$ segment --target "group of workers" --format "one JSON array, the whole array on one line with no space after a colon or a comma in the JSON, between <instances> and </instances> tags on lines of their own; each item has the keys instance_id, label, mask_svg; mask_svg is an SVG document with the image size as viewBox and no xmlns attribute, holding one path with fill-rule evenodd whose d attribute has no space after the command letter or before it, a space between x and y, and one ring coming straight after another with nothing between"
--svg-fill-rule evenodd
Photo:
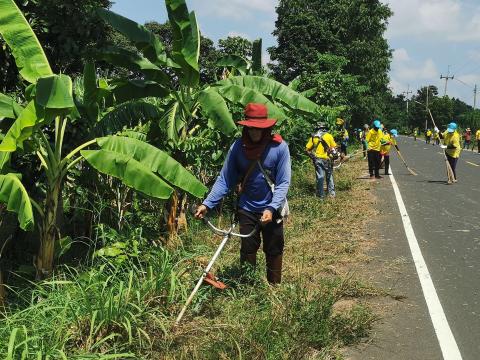
<instances>
[{"instance_id":1,"label":"group of workers","mask_svg":"<svg viewBox=\"0 0 480 360\"><path fill-rule=\"evenodd\" d=\"M462 146L462 150L465 149L470 150L470 146L472 151L476 148L474 147L477 146L477 150L480 154L480 129L477 130L475 134L472 132L471 128L466 128L461 137L463 141ZM427 128L424 133L425 137L425 144L440 145L441 143L441 131L436 127L434 127L433 132L431 129ZM420 131L415 127L413 134L414 140L417 140L418 135Z\"/></svg>"},{"instance_id":2,"label":"group of workers","mask_svg":"<svg viewBox=\"0 0 480 360\"><path fill-rule=\"evenodd\" d=\"M271 284L277 284L281 282L284 239L283 219L288 209L287 194L291 179L291 162L288 144L279 135L272 132L277 120L268 118L267 106L261 104L249 103L244 110L245 119L238 123L243 126L242 136L234 142L230 148L222 169L211 191L201 205L196 209L195 216L201 218L218 205L224 196L237 186L238 192L237 217L241 234L249 234L256 228L255 235L241 239L240 260L242 266L256 266L258 250L263 240L263 250L266 257L267 279ZM308 140L305 149L313 161L316 175L316 195L321 199L335 196L335 188L333 172L333 160L346 158L349 135L343 123L338 139L342 143L338 152L335 139L326 123L320 123L315 131ZM366 124L363 129L353 130L363 145L364 157L368 159L369 178L381 179L380 170L383 163L385 175L390 175L390 153L392 146L399 150L396 139L399 133L395 129L389 130L377 118L370 127ZM436 128L433 133L435 138L443 139L446 156L456 177L456 164L461 151L460 138L456 123L450 123L443 134ZM480 129L475 137L480 143ZM326 194L323 186L326 182Z\"/></svg>"}]
</instances>

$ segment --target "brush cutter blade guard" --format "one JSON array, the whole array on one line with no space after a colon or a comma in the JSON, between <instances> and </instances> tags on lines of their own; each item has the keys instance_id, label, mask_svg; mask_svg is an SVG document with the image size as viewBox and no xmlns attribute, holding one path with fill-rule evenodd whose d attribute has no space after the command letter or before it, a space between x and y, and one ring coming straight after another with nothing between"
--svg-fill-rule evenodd
<instances>
[{"instance_id":1,"label":"brush cutter blade guard","mask_svg":"<svg viewBox=\"0 0 480 360\"><path fill-rule=\"evenodd\" d=\"M222 282L218 280L218 278L213 275L213 274L209 272L205 277L203 281L208 284L218 289L223 290L227 288L228 286Z\"/></svg>"}]
</instances>

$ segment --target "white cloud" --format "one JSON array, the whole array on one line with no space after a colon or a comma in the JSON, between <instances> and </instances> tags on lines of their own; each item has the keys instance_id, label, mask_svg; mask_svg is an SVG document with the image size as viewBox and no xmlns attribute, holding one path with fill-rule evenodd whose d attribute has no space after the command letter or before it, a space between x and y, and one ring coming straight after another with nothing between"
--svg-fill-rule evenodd
<instances>
[{"instance_id":1,"label":"white cloud","mask_svg":"<svg viewBox=\"0 0 480 360\"><path fill-rule=\"evenodd\" d=\"M227 35L227 37L240 37L244 38L248 40L250 40L250 38L248 34L234 31L230 31Z\"/></svg>"},{"instance_id":2,"label":"white cloud","mask_svg":"<svg viewBox=\"0 0 480 360\"><path fill-rule=\"evenodd\" d=\"M427 82L433 84L432 80L438 78L439 74L435 63L430 57L422 61L417 61L411 58L408 52L405 48L400 48L395 50L394 49L390 75L390 87L395 95L407 91L410 85L410 90L415 90L412 88L419 85L419 84Z\"/></svg>"},{"instance_id":3,"label":"white cloud","mask_svg":"<svg viewBox=\"0 0 480 360\"><path fill-rule=\"evenodd\" d=\"M208 16L220 18L228 18L236 20L247 20L253 18L256 14L260 14L271 17L275 15L275 9L278 3L278 0L250 0L246 1L242 0L192 0L193 8L197 9L197 11L205 16Z\"/></svg>"},{"instance_id":4,"label":"white cloud","mask_svg":"<svg viewBox=\"0 0 480 360\"><path fill-rule=\"evenodd\" d=\"M398 49L395 49L393 53L393 57L394 61L401 62L405 62L410 60L409 54L408 53L406 49L402 48Z\"/></svg>"},{"instance_id":5,"label":"white cloud","mask_svg":"<svg viewBox=\"0 0 480 360\"><path fill-rule=\"evenodd\" d=\"M480 5L470 5L468 1L452 0L385 0L393 10L394 14L390 20L387 32L387 37L391 39L404 36L410 36L414 35L419 38L423 38L430 40L449 40L457 42L476 40L480 40Z\"/></svg>"}]
</instances>

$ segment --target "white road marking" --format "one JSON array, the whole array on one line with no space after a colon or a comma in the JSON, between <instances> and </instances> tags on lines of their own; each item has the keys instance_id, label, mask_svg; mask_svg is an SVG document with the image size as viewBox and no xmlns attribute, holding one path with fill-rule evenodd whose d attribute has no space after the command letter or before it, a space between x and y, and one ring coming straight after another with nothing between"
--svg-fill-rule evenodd
<instances>
[{"instance_id":1,"label":"white road marking","mask_svg":"<svg viewBox=\"0 0 480 360\"><path fill-rule=\"evenodd\" d=\"M466 163L474 166L479 167L480 165L467 161L466 162Z\"/></svg>"},{"instance_id":2,"label":"white road marking","mask_svg":"<svg viewBox=\"0 0 480 360\"><path fill-rule=\"evenodd\" d=\"M462 360L460 352L447 320L428 269L422 254L409 217L398 186L391 169L392 174L390 178L403 222L405 232L416 268L424 296L440 347L445 360Z\"/></svg>"}]
</instances>

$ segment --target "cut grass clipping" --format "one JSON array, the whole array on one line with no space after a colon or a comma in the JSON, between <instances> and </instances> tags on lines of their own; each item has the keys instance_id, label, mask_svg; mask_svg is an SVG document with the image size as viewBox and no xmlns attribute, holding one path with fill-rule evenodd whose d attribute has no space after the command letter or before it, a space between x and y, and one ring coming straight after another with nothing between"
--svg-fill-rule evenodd
<instances>
[{"instance_id":1,"label":"cut grass clipping","mask_svg":"<svg viewBox=\"0 0 480 360\"><path fill-rule=\"evenodd\" d=\"M155 359L293 359L312 358L321 359L342 358L338 349L367 336L375 316L357 298L347 307L338 306L339 301L362 295L359 282L350 281L346 268L362 256L362 244L357 233L369 215L365 208L365 185L355 180L362 163L352 161L336 172L337 198L323 202L314 197L313 169L309 163L295 169L291 193L292 217L286 226L285 279L281 286L271 288L264 278L264 265L259 263L258 270L241 277L238 264L238 242L232 241L215 267L217 275L230 286L225 292L202 286L181 325L173 330L173 322L200 272L201 265L209 258L218 241L200 223L192 222L189 233L184 236L184 249L171 253L160 248L152 248L139 258L116 263L103 259L80 271L63 266L50 280L35 284L24 284L23 289L12 294L11 307L5 310L0 326L0 348L0 357L8 359L122 359L132 358Z\"/></svg>"}]
</instances>

